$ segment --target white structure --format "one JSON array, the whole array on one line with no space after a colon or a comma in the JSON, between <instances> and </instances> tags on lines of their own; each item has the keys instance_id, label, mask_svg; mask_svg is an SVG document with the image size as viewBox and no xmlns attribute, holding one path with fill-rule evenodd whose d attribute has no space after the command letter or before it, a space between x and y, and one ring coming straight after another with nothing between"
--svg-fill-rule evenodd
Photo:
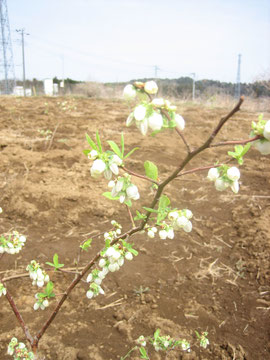
<instances>
[{"instance_id":1,"label":"white structure","mask_svg":"<svg viewBox=\"0 0 270 360\"><path fill-rule=\"evenodd\" d=\"M45 95L52 96L54 95L54 92L53 79L46 79L43 81L44 87L44 91Z\"/></svg>"},{"instance_id":2,"label":"white structure","mask_svg":"<svg viewBox=\"0 0 270 360\"><path fill-rule=\"evenodd\" d=\"M13 94L16 96L24 96L24 91L23 86L15 86L13 90ZM25 91L25 96L32 96L32 92L31 88L26 88Z\"/></svg>"}]
</instances>

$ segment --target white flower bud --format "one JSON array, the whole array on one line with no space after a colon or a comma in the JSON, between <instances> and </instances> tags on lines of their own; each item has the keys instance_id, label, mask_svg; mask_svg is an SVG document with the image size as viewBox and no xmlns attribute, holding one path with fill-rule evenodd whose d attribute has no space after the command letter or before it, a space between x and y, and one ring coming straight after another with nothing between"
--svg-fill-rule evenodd
<instances>
[{"instance_id":1,"label":"white flower bud","mask_svg":"<svg viewBox=\"0 0 270 360\"><path fill-rule=\"evenodd\" d=\"M263 134L264 138L265 138L270 141L270 120L268 120L265 125Z\"/></svg>"},{"instance_id":2,"label":"white flower bud","mask_svg":"<svg viewBox=\"0 0 270 360\"><path fill-rule=\"evenodd\" d=\"M259 140L257 141L255 141L254 144L255 148L263 155L269 155L270 153L270 141L263 141L263 142Z\"/></svg>"},{"instance_id":3,"label":"white flower bud","mask_svg":"<svg viewBox=\"0 0 270 360\"><path fill-rule=\"evenodd\" d=\"M157 131L161 129L163 125L163 119L162 115L156 112L154 112L148 119L148 123L149 127L154 131Z\"/></svg>"},{"instance_id":4,"label":"white flower bud","mask_svg":"<svg viewBox=\"0 0 270 360\"><path fill-rule=\"evenodd\" d=\"M238 180L235 180L231 186L231 188L234 193L238 193L239 191L239 185Z\"/></svg>"},{"instance_id":5,"label":"white flower bud","mask_svg":"<svg viewBox=\"0 0 270 360\"><path fill-rule=\"evenodd\" d=\"M97 178L100 174L104 172L106 168L106 164L100 159L96 159L93 163L93 164L90 170L91 174L92 177Z\"/></svg>"},{"instance_id":6,"label":"white flower bud","mask_svg":"<svg viewBox=\"0 0 270 360\"><path fill-rule=\"evenodd\" d=\"M139 122L139 128L141 132L141 133L144 137L147 133L148 129L148 120L146 117L144 120Z\"/></svg>"},{"instance_id":7,"label":"white flower bud","mask_svg":"<svg viewBox=\"0 0 270 360\"><path fill-rule=\"evenodd\" d=\"M172 221L172 220L176 220L179 216L179 215L177 211L173 211L168 214L168 219Z\"/></svg>"},{"instance_id":8,"label":"white flower bud","mask_svg":"<svg viewBox=\"0 0 270 360\"><path fill-rule=\"evenodd\" d=\"M109 264L108 269L110 272L115 272L117 270L117 266L116 265L118 264L114 263L113 264Z\"/></svg>"},{"instance_id":9,"label":"white flower bud","mask_svg":"<svg viewBox=\"0 0 270 360\"><path fill-rule=\"evenodd\" d=\"M102 281L102 279L101 278L96 278L94 281L97 285L101 285Z\"/></svg>"},{"instance_id":10,"label":"white flower bud","mask_svg":"<svg viewBox=\"0 0 270 360\"><path fill-rule=\"evenodd\" d=\"M174 233L173 229L169 229L167 233L167 237L170 239L173 239L174 237Z\"/></svg>"},{"instance_id":11,"label":"white flower bud","mask_svg":"<svg viewBox=\"0 0 270 360\"><path fill-rule=\"evenodd\" d=\"M191 219L193 217L193 213L188 209L187 210L186 208L185 213L187 219Z\"/></svg>"},{"instance_id":12,"label":"white flower bud","mask_svg":"<svg viewBox=\"0 0 270 360\"><path fill-rule=\"evenodd\" d=\"M49 302L46 298L43 302L43 304L46 308L47 307L49 306Z\"/></svg>"},{"instance_id":13,"label":"white flower bud","mask_svg":"<svg viewBox=\"0 0 270 360\"><path fill-rule=\"evenodd\" d=\"M124 262L124 258L121 256L118 260L117 262L120 267L123 266Z\"/></svg>"},{"instance_id":14,"label":"white flower bud","mask_svg":"<svg viewBox=\"0 0 270 360\"><path fill-rule=\"evenodd\" d=\"M177 218L176 223L178 227L182 227L186 225L188 223L188 219L184 216L181 216Z\"/></svg>"},{"instance_id":15,"label":"white flower bud","mask_svg":"<svg viewBox=\"0 0 270 360\"><path fill-rule=\"evenodd\" d=\"M155 81L147 81L144 86L145 93L146 91L148 94L152 94L152 95L157 93L158 91L158 87Z\"/></svg>"},{"instance_id":16,"label":"white flower bud","mask_svg":"<svg viewBox=\"0 0 270 360\"><path fill-rule=\"evenodd\" d=\"M116 250L112 256L113 260L116 261L121 257L121 254L117 251Z\"/></svg>"},{"instance_id":17,"label":"white flower bud","mask_svg":"<svg viewBox=\"0 0 270 360\"><path fill-rule=\"evenodd\" d=\"M235 181L239 180L240 176L240 172L238 168L236 167L232 167L227 170L227 175L230 180Z\"/></svg>"},{"instance_id":18,"label":"white flower bud","mask_svg":"<svg viewBox=\"0 0 270 360\"><path fill-rule=\"evenodd\" d=\"M163 98L154 98L151 103L155 106L157 107L161 107L164 106L165 103Z\"/></svg>"},{"instance_id":19,"label":"white flower bud","mask_svg":"<svg viewBox=\"0 0 270 360\"><path fill-rule=\"evenodd\" d=\"M126 193L128 197L129 198L133 200L138 200L140 197L137 186L133 184L132 184L126 189Z\"/></svg>"},{"instance_id":20,"label":"white flower bud","mask_svg":"<svg viewBox=\"0 0 270 360\"><path fill-rule=\"evenodd\" d=\"M117 155L113 155L112 159L112 163L113 162L119 166L122 165L123 162L122 162L121 158Z\"/></svg>"},{"instance_id":21,"label":"white flower bud","mask_svg":"<svg viewBox=\"0 0 270 360\"><path fill-rule=\"evenodd\" d=\"M109 188L113 188L115 185L115 183L112 179L110 182L109 180L108 186Z\"/></svg>"},{"instance_id":22,"label":"white flower bud","mask_svg":"<svg viewBox=\"0 0 270 360\"><path fill-rule=\"evenodd\" d=\"M178 114L177 115L176 113L175 117L174 121L175 119L177 129L181 131L184 130L185 126L185 121L183 117Z\"/></svg>"},{"instance_id":23,"label":"white flower bud","mask_svg":"<svg viewBox=\"0 0 270 360\"><path fill-rule=\"evenodd\" d=\"M39 279L38 279L36 284L37 284L38 287L42 287L44 285L44 281Z\"/></svg>"},{"instance_id":24,"label":"white flower bud","mask_svg":"<svg viewBox=\"0 0 270 360\"><path fill-rule=\"evenodd\" d=\"M219 172L217 168L211 168L208 172L208 174L207 179L211 181L214 181L218 179L219 177Z\"/></svg>"},{"instance_id":25,"label":"white flower bud","mask_svg":"<svg viewBox=\"0 0 270 360\"><path fill-rule=\"evenodd\" d=\"M124 203L125 199L125 195L120 195L119 201L121 202L119 203Z\"/></svg>"},{"instance_id":26,"label":"white flower bud","mask_svg":"<svg viewBox=\"0 0 270 360\"><path fill-rule=\"evenodd\" d=\"M192 228L192 224L189 220L187 223L187 224L184 225L183 230L186 232L191 232Z\"/></svg>"},{"instance_id":27,"label":"white flower bud","mask_svg":"<svg viewBox=\"0 0 270 360\"><path fill-rule=\"evenodd\" d=\"M150 231L149 229L147 234L149 238L154 238L155 237L155 233L150 229Z\"/></svg>"},{"instance_id":28,"label":"white flower bud","mask_svg":"<svg viewBox=\"0 0 270 360\"><path fill-rule=\"evenodd\" d=\"M104 175L105 179L110 180L112 177L112 173L111 169L106 168L104 172Z\"/></svg>"},{"instance_id":29,"label":"white flower bud","mask_svg":"<svg viewBox=\"0 0 270 360\"><path fill-rule=\"evenodd\" d=\"M26 237L22 235L19 237L20 242L24 243L25 241L26 243Z\"/></svg>"},{"instance_id":30,"label":"white flower bud","mask_svg":"<svg viewBox=\"0 0 270 360\"><path fill-rule=\"evenodd\" d=\"M115 175L118 175L119 174L119 170L118 167L116 163L111 163L109 167L110 167L111 172Z\"/></svg>"},{"instance_id":31,"label":"white flower bud","mask_svg":"<svg viewBox=\"0 0 270 360\"><path fill-rule=\"evenodd\" d=\"M126 121L126 125L127 127L131 125L134 120L134 118L133 114L130 114L127 119Z\"/></svg>"},{"instance_id":32,"label":"white flower bud","mask_svg":"<svg viewBox=\"0 0 270 360\"><path fill-rule=\"evenodd\" d=\"M126 85L123 91L123 94L126 99L131 99L136 97L136 90L134 86L130 84Z\"/></svg>"},{"instance_id":33,"label":"white flower bud","mask_svg":"<svg viewBox=\"0 0 270 360\"><path fill-rule=\"evenodd\" d=\"M91 160L95 160L97 158L98 154L99 153L95 150L91 150L88 154L88 158Z\"/></svg>"},{"instance_id":34,"label":"white flower bud","mask_svg":"<svg viewBox=\"0 0 270 360\"><path fill-rule=\"evenodd\" d=\"M39 309L39 304L40 303L36 302L33 307L35 311Z\"/></svg>"},{"instance_id":35,"label":"white flower bud","mask_svg":"<svg viewBox=\"0 0 270 360\"><path fill-rule=\"evenodd\" d=\"M109 257L113 256L114 252L115 254L115 249L113 247L109 247L106 251L105 254L108 258Z\"/></svg>"},{"instance_id":36,"label":"white flower bud","mask_svg":"<svg viewBox=\"0 0 270 360\"><path fill-rule=\"evenodd\" d=\"M106 260L104 259L100 259L99 264L99 265L102 269L106 264Z\"/></svg>"},{"instance_id":37,"label":"white flower bud","mask_svg":"<svg viewBox=\"0 0 270 360\"><path fill-rule=\"evenodd\" d=\"M159 233L159 237L163 240L165 240L167 237L167 231L165 230L160 230Z\"/></svg>"},{"instance_id":38,"label":"white flower bud","mask_svg":"<svg viewBox=\"0 0 270 360\"><path fill-rule=\"evenodd\" d=\"M104 290L100 287L99 289L99 293L103 295L105 294Z\"/></svg>"},{"instance_id":39,"label":"white flower bud","mask_svg":"<svg viewBox=\"0 0 270 360\"><path fill-rule=\"evenodd\" d=\"M88 282L88 283L92 281L93 280L93 276L91 272L87 277L86 282Z\"/></svg>"},{"instance_id":40,"label":"white flower bud","mask_svg":"<svg viewBox=\"0 0 270 360\"><path fill-rule=\"evenodd\" d=\"M88 290L86 294L87 298L89 299L93 298L94 294L94 292L90 290Z\"/></svg>"},{"instance_id":41,"label":"white flower bud","mask_svg":"<svg viewBox=\"0 0 270 360\"><path fill-rule=\"evenodd\" d=\"M131 252L127 252L125 255L126 260L127 260L131 261L133 258L133 254Z\"/></svg>"},{"instance_id":42,"label":"white flower bud","mask_svg":"<svg viewBox=\"0 0 270 360\"><path fill-rule=\"evenodd\" d=\"M134 112L134 117L136 121L141 121L145 118L146 112L146 107L142 105L139 105L135 107Z\"/></svg>"},{"instance_id":43,"label":"white flower bud","mask_svg":"<svg viewBox=\"0 0 270 360\"><path fill-rule=\"evenodd\" d=\"M222 179L220 178L219 178L215 180L215 184L216 190L221 191L223 191L230 185Z\"/></svg>"}]
</instances>

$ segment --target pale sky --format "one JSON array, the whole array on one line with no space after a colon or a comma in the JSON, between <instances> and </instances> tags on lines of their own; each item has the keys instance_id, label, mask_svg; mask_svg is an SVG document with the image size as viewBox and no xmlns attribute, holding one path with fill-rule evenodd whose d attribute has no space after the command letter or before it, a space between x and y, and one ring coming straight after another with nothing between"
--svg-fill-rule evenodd
<instances>
[{"instance_id":1,"label":"pale sky","mask_svg":"<svg viewBox=\"0 0 270 360\"><path fill-rule=\"evenodd\" d=\"M242 54L241 73L241 82L252 82L263 73L270 69L270 0L7 0L16 76L18 80L22 78L22 63L20 35L14 30L24 28L29 35L25 36L26 79L36 78L41 79L55 76L75 79L106 82L123 81L147 77L152 79L155 75L155 65L159 68L156 75L162 78L177 78L196 73L196 79L210 79L231 82L236 82L238 54Z\"/></svg>"}]
</instances>

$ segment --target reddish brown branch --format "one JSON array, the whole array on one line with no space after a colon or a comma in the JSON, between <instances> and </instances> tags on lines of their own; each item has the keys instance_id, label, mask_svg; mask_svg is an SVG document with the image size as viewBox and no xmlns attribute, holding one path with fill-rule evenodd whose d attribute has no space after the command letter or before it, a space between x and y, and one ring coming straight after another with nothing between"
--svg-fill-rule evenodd
<instances>
[{"instance_id":1,"label":"reddish brown branch","mask_svg":"<svg viewBox=\"0 0 270 360\"><path fill-rule=\"evenodd\" d=\"M17 319L20 325L23 330L26 337L30 344L32 345L33 341L33 338L30 333L28 328L23 319L10 293L7 288L6 289L6 297ZM5 286L6 287L6 285L3 281L3 283Z\"/></svg>"},{"instance_id":2,"label":"reddish brown branch","mask_svg":"<svg viewBox=\"0 0 270 360\"><path fill-rule=\"evenodd\" d=\"M141 178L145 180L149 181L157 185L159 184L158 182L150 178L136 173L130 170L129 170L123 166L122 165L122 169L129 174L139 178Z\"/></svg>"},{"instance_id":3,"label":"reddish brown branch","mask_svg":"<svg viewBox=\"0 0 270 360\"><path fill-rule=\"evenodd\" d=\"M129 206L127 204L126 206L129 216L130 219L133 227L135 227L135 225L133 217Z\"/></svg>"},{"instance_id":4,"label":"reddish brown branch","mask_svg":"<svg viewBox=\"0 0 270 360\"><path fill-rule=\"evenodd\" d=\"M251 142L258 140L263 137L259 136L261 135L257 135L252 138L245 140L237 140L233 141L221 142L214 144L210 145L210 147L226 146L229 145L243 145L248 143Z\"/></svg>"}]
</instances>

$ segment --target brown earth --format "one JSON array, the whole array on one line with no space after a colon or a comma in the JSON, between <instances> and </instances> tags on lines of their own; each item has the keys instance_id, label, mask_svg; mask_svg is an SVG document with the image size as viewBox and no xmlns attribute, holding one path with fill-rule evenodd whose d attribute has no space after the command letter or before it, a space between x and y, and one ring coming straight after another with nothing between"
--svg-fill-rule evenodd
<instances>
[{"instance_id":1,"label":"brown earth","mask_svg":"<svg viewBox=\"0 0 270 360\"><path fill-rule=\"evenodd\" d=\"M150 239L141 233L132 239L139 254L134 260L125 264L121 271L109 275L104 283L105 294L88 301L86 297L87 283L77 286L40 342L40 350L48 359L59 360L91 359L100 360L121 359L134 345L134 341L140 335L151 336L158 327L162 333L195 342L195 331L208 331L210 343L209 349L201 350L194 344L190 356L178 350L171 351L166 359L233 359L237 360L270 359L269 322L270 301L269 266L270 237L269 232L270 200L270 173L269 156L263 157L254 148L247 153L241 174L240 194L235 195L229 190L220 194L206 179L206 172L188 175L175 181L167 187L165 192L171 199L173 207L191 209L194 215L192 233L178 232L173 240ZM16 229L27 236L26 246L19 255L2 257L0 265L0 278L6 268L11 270L8 275L14 274L15 270L24 272L27 265L33 258L43 264L58 253L62 263L69 267L74 266L79 244L96 233L110 229L110 220L115 219L127 230L131 227L124 207L101 196L106 189L107 181L94 180L89 174L90 162L81 151L88 148L85 138L85 132L92 136L98 128L105 146L108 138L119 143L120 133L124 129L127 149L141 147L126 163L126 168L143 174L143 161L147 159L159 165L160 178L165 179L185 155L185 148L176 133L166 131L154 137L142 137L136 127L125 128L125 120L130 111L127 105L119 100L67 98L22 98L0 97L0 104L0 206L5 210L0 219L1 233ZM207 138L211 130L228 110L179 105L179 111L186 120L185 134L193 148ZM32 334L38 331L56 303L55 299L46 311L33 312L35 290L27 277L8 282L8 286ZM5 298L0 298L0 359L7 359L6 350L12 335L25 342L24 335ZM251 121L257 119L258 114L245 111L245 105L226 125L216 141L248 138ZM188 169L226 159L227 148L206 151L188 165ZM135 203L135 208L149 205L152 197L148 183L134 179L141 192L141 200ZM68 274L61 275L51 273L58 294L63 293L73 277ZM83 254L81 266L103 245L103 236L95 239L91 252ZM49 129L54 132L53 141L46 140L38 131ZM155 353L150 350L150 358L156 360L166 358L161 352ZM139 359L138 353L133 353L131 359Z\"/></svg>"}]
</instances>

